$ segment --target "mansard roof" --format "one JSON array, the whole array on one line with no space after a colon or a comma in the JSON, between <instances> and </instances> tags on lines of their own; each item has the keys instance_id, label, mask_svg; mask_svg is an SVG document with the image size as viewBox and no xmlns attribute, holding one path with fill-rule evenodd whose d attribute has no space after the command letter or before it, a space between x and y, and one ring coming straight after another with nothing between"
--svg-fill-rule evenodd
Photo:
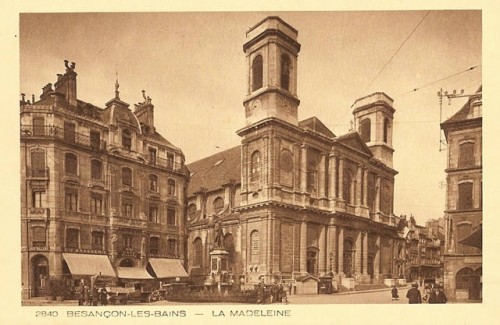
<instances>
[{"instance_id":1,"label":"mansard roof","mask_svg":"<svg viewBox=\"0 0 500 325\"><path fill-rule=\"evenodd\" d=\"M239 182L241 179L241 146L237 146L215 154L192 163L187 166L191 173L191 177L188 189L188 197L192 196L202 188L207 191L211 191L221 189L223 184L227 184L233 181Z\"/></svg>"},{"instance_id":2,"label":"mansard roof","mask_svg":"<svg viewBox=\"0 0 500 325\"><path fill-rule=\"evenodd\" d=\"M482 98L482 84L478 89L474 95L470 96L468 100L459 111L452 116L440 125L445 126L452 124L456 122L460 122L465 120L469 120L475 118L479 118L473 116L471 111L473 107L470 105L477 100Z\"/></svg>"}]
</instances>

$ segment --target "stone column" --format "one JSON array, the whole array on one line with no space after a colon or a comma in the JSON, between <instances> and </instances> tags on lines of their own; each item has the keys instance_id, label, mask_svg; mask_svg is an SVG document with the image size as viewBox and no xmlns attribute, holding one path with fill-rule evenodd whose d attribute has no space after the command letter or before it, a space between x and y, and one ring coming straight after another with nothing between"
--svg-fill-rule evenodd
<instances>
[{"instance_id":1,"label":"stone column","mask_svg":"<svg viewBox=\"0 0 500 325\"><path fill-rule=\"evenodd\" d=\"M326 192L325 194L326 186L326 157L325 153L321 153L320 157L319 168L319 189L318 194L320 199L326 197Z\"/></svg>"},{"instance_id":2,"label":"stone column","mask_svg":"<svg viewBox=\"0 0 500 325\"><path fill-rule=\"evenodd\" d=\"M300 272L303 273L307 273L307 224L305 220L303 220L301 224L300 231L300 254L299 258L300 262Z\"/></svg>"},{"instance_id":3,"label":"stone column","mask_svg":"<svg viewBox=\"0 0 500 325\"><path fill-rule=\"evenodd\" d=\"M336 181L337 177L336 172L337 162L337 158L334 154L330 154L329 159L329 173L328 178L329 180L328 189L329 187L328 194L330 202L330 207L333 208L334 206L334 201L336 197Z\"/></svg>"},{"instance_id":4,"label":"stone column","mask_svg":"<svg viewBox=\"0 0 500 325\"><path fill-rule=\"evenodd\" d=\"M301 171L300 178L301 179L300 188L302 193L306 193L307 191L307 147L306 145L302 145L301 156L301 166L300 173Z\"/></svg>"},{"instance_id":5,"label":"stone column","mask_svg":"<svg viewBox=\"0 0 500 325\"><path fill-rule=\"evenodd\" d=\"M319 265L318 270L320 276L324 275L327 269L328 269L327 264L328 259L326 255L327 248L326 247L326 239L325 230L326 226L321 226L319 237L319 254L318 261Z\"/></svg>"},{"instance_id":6,"label":"stone column","mask_svg":"<svg viewBox=\"0 0 500 325\"><path fill-rule=\"evenodd\" d=\"M244 144L246 145L242 145L241 163L242 173L242 187L241 192L245 193L248 189L248 177L247 179L249 165L247 165L248 149L248 145Z\"/></svg>"},{"instance_id":7,"label":"stone column","mask_svg":"<svg viewBox=\"0 0 500 325\"><path fill-rule=\"evenodd\" d=\"M377 249L376 248L374 259L374 277L377 279L380 273L381 255L381 239L380 235L376 235L375 245Z\"/></svg>"},{"instance_id":8,"label":"stone column","mask_svg":"<svg viewBox=\"0 0 500 325\"><path fill-rule=\"evenodd\" d=\"M368 232L364 232L366 233L363 233L363 275L368 275L368 267L367 269L368 263Z\"/></svg>"},{"instance_id":9,"label":"stone column","mask_svg":"<svg viewBox=\"0 0 500 325\"><path fill-rule=\"evenodd\" d=\"M327 266L327 271L329 272L331 271L335 273L338 273L337 265L336 260L339 255L337 251L337 226L333 225L328 225L327 228L327 234L326 243L327 247L326 256L328 265ZM331 262L330 260L331 256L334 258ZM332 263L332 265L329 264Z\"/></svg>"},{"instance_id":10,"label":"stone column","mask_svg":"<svg viewBox=\"0 0 500 325\"><path fill-rule=\"evenodd\" d=\"M355 204L358 208L361 204L362 182L362 171L363 173L362 167L363 166L359 165L357 167L356 179L355 198Z\"/></svg>"},{"instance_id":11,"label":"stone column","mask_svg":"<svg viewBox=\"0 0 500 325\"><path fill-rule=\"evenodd\" d=\"M342 275L344 275L344 268L343 264L344 260L344 231L343 227L338 227L338 232L339 236L338 241L338 247L337 251L338 261L338 273Z\"/></svg>"},{"instance_id":12,"label":"stone column","mask_svg":"<svg viewBox=\"0 0 500 325\"><path fill-rule=\"evenodd\" d=\"M368 196L368 169L365 167L363 170L364 173L363 178L363 196L362 205L366 207L368 206L367 200Z\"/></svg>"},{"instance_id":13,"label":"stone column","mask_svg":"<svg viewBox=\"0 0 500 325\"><path fill-rule=\"evenodd\" d=\"M380 202L381 184L381 179L379 175L377 175L376 182L376 186L375 205L375 221L379 221L380 220L379 216L380 210Z\"/></svg>"},{"instance_id":14,"label":"stone column","mask_svg":"<svg viewBox=\"0 0 500 325\"><path fill-rule=\"evenodd\" d=\"M338 197L340 200L344 200L343 195L343 164L344 166L343 160L345 160L341 157L340 156L338 160L339 168L339 173L338 177L339 181L338 186L339 186L338 193Z\"/></svg>"},{"instance_id":15,"label":"stone column","mask_svg":"<svg viewBox=\"0 0 500 325\"><path fill-rule=\"evenodd\" d=\"M356 239L355 249L354 264L354 274L359 274L361 273L361 269L362 249L362 233L358 232Z\"/></svg>"}]
</instances>

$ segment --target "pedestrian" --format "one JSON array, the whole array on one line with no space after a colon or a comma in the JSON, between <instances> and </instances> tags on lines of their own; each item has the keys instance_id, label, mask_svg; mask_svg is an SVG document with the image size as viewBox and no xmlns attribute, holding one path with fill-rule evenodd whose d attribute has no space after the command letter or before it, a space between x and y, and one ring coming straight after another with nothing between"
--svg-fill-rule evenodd
<instances>
[{"instance_id":1,"label":"pedestrian","mask_svg":"<svg viewBox=\"0 0 500 325\"><path fill-rule=\"evenodd\" d=\"M394 285L391 291L392 299L393 300L397 300L399 299L398 290L396 286L397 285Z\"/></svg>"},{"instance_id":2,"label":"pedestrian","mask_svg":"<svg viewBox=\"0 0 500 325\"><path fill-rule=\"evenodd\" d=\"M414 283L411 289L409 289L406 295L409 304L420 304L422 303L421 294L419 290L418 289L418 284L416 283Z\"/></svg>"},{"instance_id":3,"label":"pedestrian","mask_svg":"<svg viewBox=\"0 0 500 325\"><path fill-rule=\"evenodd\" d=\"M83 305L84 301L84 294L83 296L84 289L83 285L80 281L78 285L75 289L75 297L78 301L78 305L81 306Z\"/></svg>"},{"instance_id":4,"label":"pedestrian","mask_svg":"<svg viewBox=\"0 0 500 325\"><path fill-rule=\"evenodd\" d=\"M102 306L107 306L108 304L108 302L107 291L105 287L104 287L100 289L99 298L100 296L100 302Z\"/></svg>"},{"instance_id":5,"label":"pedestrian","mask_svg":"<svg viewBox=\"0 0 500 325\"><path fill-rule=\"evenodd\" d=\"M93 306L97 306L99 299L99 290L95 285L92 290L92 294L91 298L92 304Z\"/></svg>"},{"instance_id":6,"label":"pedestrian","mask_svg":"<svg viewBox=\"0 0 500 325\"><path fill-rule=\"evenodd\" d=\"M444 292L441 287L442 286L436 285L431 293L429 297L429 304L443 304L447 302L447 298Z\"/></svg>"},{"instance_id":7,"label":"pedestrian","mask_svg":"<svg viewBox=\"0 0 500 325\"><path fill-rule=\"evenodd\" d=\"M85 285L83 291L83 304L86 305L90 305L90 294L88 286Z\"/></svg>"}]
</instances>

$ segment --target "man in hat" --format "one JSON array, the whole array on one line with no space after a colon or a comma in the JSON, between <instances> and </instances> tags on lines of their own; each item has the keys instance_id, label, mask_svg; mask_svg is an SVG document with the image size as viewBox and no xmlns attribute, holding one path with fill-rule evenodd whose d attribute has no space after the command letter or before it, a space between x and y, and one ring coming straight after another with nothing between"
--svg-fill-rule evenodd
<instances>
[{"instance_id":1,"label":"man in hat","mask_svg":"<svg viewBox=\"0 0 500 325\"><path fill-rule=\"evenodd\" d=\"M440 285L436 285L431 293L429 297L429 304L443 304L447 302L447 298L445 294Z\"/></svg>"},{"instance_id":2,"label":"man in hat","mask_svg":"<svg viewBox=\"0 0 500 325\"><path fill-rule=\"evenodd\" d=\"M419 290L418 289L418 284L416 283L415 282L412 286L412 288L408 290L406 297L408 298L408 303L411 304L421 304L422 302L421 294Z\"/></svg>"}]
</instances>

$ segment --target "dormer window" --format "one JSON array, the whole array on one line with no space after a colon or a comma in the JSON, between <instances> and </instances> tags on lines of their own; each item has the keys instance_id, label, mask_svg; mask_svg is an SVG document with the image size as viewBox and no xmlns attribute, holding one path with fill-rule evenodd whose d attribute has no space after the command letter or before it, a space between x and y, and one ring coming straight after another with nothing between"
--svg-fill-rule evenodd
<instances>
[{"instance_id":1,"label":"dormer window","mask_svg":"<svg viewBox=\"0 0 500 325\"><path fill-rule=\"evenodd\" d=\"M131 151L132 147L132 139L131 132L128 130L126 129L122 131L122 145L123 149L130 151Z\"/></svg>"}]
</instances>

